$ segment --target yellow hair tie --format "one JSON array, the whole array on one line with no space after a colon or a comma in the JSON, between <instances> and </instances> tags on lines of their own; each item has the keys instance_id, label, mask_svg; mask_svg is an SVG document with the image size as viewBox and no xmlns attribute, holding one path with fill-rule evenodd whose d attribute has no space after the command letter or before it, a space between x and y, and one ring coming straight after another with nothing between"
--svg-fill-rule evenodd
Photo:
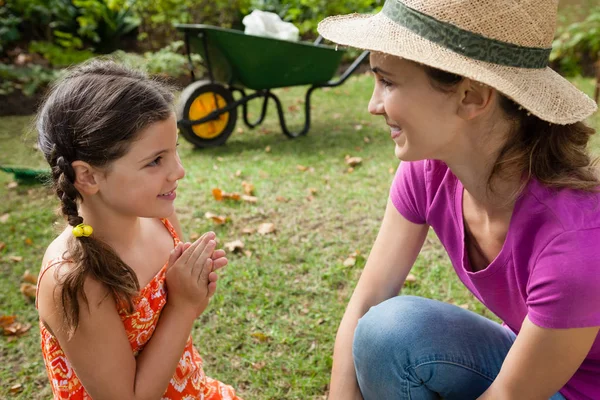
<instances>
[{"instance_id":1,"label":"yellow hair tie","mask_svg":"<svg viewBox=\"0 0 600 400\"><path fill-rule=\"evenodd\" d=\"M78 238L83 236L88 237L93 233L93 228L89 225L83 224L83 223L74 227L72 230L73 235Z\"/></svg>"}]
</instances>

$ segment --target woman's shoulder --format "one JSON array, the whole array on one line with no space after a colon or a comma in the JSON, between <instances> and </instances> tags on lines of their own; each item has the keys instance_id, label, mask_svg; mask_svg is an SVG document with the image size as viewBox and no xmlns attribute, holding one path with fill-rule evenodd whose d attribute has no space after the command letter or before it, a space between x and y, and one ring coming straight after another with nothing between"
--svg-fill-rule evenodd
<instances>
[{"instance_id":1,"label":"woman's shoulder","mask_svg":"<svg viewBox=\"0 0 600 400\"><path fill-rule=\"evenodd\" d=\"M551 220L560 227L559 231L571 231L597 229L600 228L600 192L592 192L565 188L557 189L547 187L536 181L532 181L528 187L527 193L530 198L529 204L534 208L541 206Z\"/></svg>"}]
</instances>

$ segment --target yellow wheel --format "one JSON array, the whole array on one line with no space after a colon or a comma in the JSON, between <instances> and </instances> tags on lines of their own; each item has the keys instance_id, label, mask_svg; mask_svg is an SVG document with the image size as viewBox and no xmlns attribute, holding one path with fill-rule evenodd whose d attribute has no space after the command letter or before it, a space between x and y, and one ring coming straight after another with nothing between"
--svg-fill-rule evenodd
<instances>
[{"instance_id":1,"label":"yellow wheel","mask_svg":"<svg viewBox=\"0 0 600 400\"><path fill-rule=\"evenodd\" d=\"M197 81L185 88L180 97L177 109L177 115L180 131L186 139L198 147L210 147L224 144L235 127L237 116L237 111L235 108L219 115L214 119L201 124L192 125L186 122L204 118L213 112L224 108L234 101L233 97L230 91L222 85L205 81Z\"/></svg>"}]
</instances>

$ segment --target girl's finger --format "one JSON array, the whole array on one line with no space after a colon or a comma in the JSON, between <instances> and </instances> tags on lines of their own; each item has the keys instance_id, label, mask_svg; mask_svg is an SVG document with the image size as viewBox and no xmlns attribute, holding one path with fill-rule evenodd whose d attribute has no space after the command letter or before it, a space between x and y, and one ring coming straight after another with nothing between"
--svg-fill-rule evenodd
<instances>
[{"instance_id":1,"label":"girl's finger","mask_svg":"<svg viewBox=\"0 0 600 400\"><path fill-rule=\"evenodd\" d=\"M213 269L212 270L213 265L213 261L209 258L208 258L203 262L203 267L198 276L198 282L200 285L209 283L209 278L208 278Z\"/></svg>"},{"instance_id":2,"label":"girl's finger","mask_svg":"<svg viewBox=\"0 0 600 400\"><path fill-rule=\"evenodd\" d=\"M205 252L206 249L209 245L209 243L212 243L210 253L211 255L216 243L214 242L215 235L213 232L209 232L205 235L204 235L202 240L198 239L189 250L194 249L192 253L190 254L189 263L196 265L199 261L201 266L204 261L201 257Z\"/></svg>"},{"instance_id":3,"label":"girl's finger","mask_svg":"<svg viewBox=\"0 0 600 400\"><path fill-rule=\"evenodd\" d=\"M218 276L214 271L214 267L213 270L209 275L208 277L209 283L212 282L217 282L218 280Z\"/></svg>"},{"instance_id":4,"label":"girl's finger","mask_svg":"<svg viewBox=\"0 0 600 400\"><path fill-rule=\"evenodd\" d=\"M218 260L216 259L221 258L226 256L226 252L222 249L216 249L211 257L214 260Z\"/></svg>"},{"instance_id":5,"label":"girl's finger","mask_svg":"<svg viewBox=\"0 0 600 400\"><path fill-rule=\"evenodd\" d=\"M218 258L220 259L213 260L213 270L215 271L224 267L228 264L228 259L226 258Z\"/></svg>"},{"instance_id":6,"label":"girl's finger","mask_svg":"<svg viewBox=\"0 0 600 400\"><path fill-rule=\"evenodd\" d=\"M213 296L216 291L217 285L217 283L215 282L210 282L208 285L208 296L209 298Z\"/></svg>"},{"instance_id":7,"label":"girl's finger","mask_svg":"<svg viewBox=\"0 0 600 400\"><path fill-rule=\"evenodd\" d=\"M183 246L179 242L172 250L169 257L168 264L167 268L170 268L177 260L182 254L183 252Z\"/></svg>"}]
</instances>

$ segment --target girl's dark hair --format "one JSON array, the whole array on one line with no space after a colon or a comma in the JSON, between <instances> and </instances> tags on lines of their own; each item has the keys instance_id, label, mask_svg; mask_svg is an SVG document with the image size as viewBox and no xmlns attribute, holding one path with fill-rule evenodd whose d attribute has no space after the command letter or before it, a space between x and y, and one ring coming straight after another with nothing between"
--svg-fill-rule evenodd
<instances>
[{"instance_id":1,"label":"girl's dark hair","mask_svg":"<svg viewBox=\"0 0 600 400\"><path fill-rule=\"evenodd\" d=\"M53 187L61 203L61 212L73 228L84 221L78 211L78 203L83 199L75 186L75 173L71 163L79 159L96 167L108 167L111 162L123 156L140 131L150 124L168 119L172 112L173 93L166 86L149 78L144 74L108 60L93 60L68 70L65 77L54 85L37 116L38 146L51 167ZM79 297L87 304L87 299L83 289L86 278L90 277L104 284L119 304L127 305L129 312L133 310L132 298L139 290L139 283L134 272L115 252L109 245L92 236L69 239L65 256L74 265L63 277L60 287L61 299L64 310L64 322L70 335L74 334L79 322Z\"/></svg>"},{"instance_id":2,"label":"girl's dark hair","mask_svg":"<svg viewBox=\"0 0 600 400\"><path fill-rule=\"evenodd\" d=\"M514 121L514 128L495 162L488 180L488 189L493 190L493 182L496 177L521 175L525 176L514 197L518 196L532 177L548 187L559 188L568 188L593 192L597 191L600 184L593 161L587 151L587 144L591 136L596 132L582 122L565 125L550 124L533 115L503 94L499 92L501 109L509 120ZM452 89L463 80L462 76L427 66L423 66L433 88L446 92Z\"/></svg>"}]
</instances>

